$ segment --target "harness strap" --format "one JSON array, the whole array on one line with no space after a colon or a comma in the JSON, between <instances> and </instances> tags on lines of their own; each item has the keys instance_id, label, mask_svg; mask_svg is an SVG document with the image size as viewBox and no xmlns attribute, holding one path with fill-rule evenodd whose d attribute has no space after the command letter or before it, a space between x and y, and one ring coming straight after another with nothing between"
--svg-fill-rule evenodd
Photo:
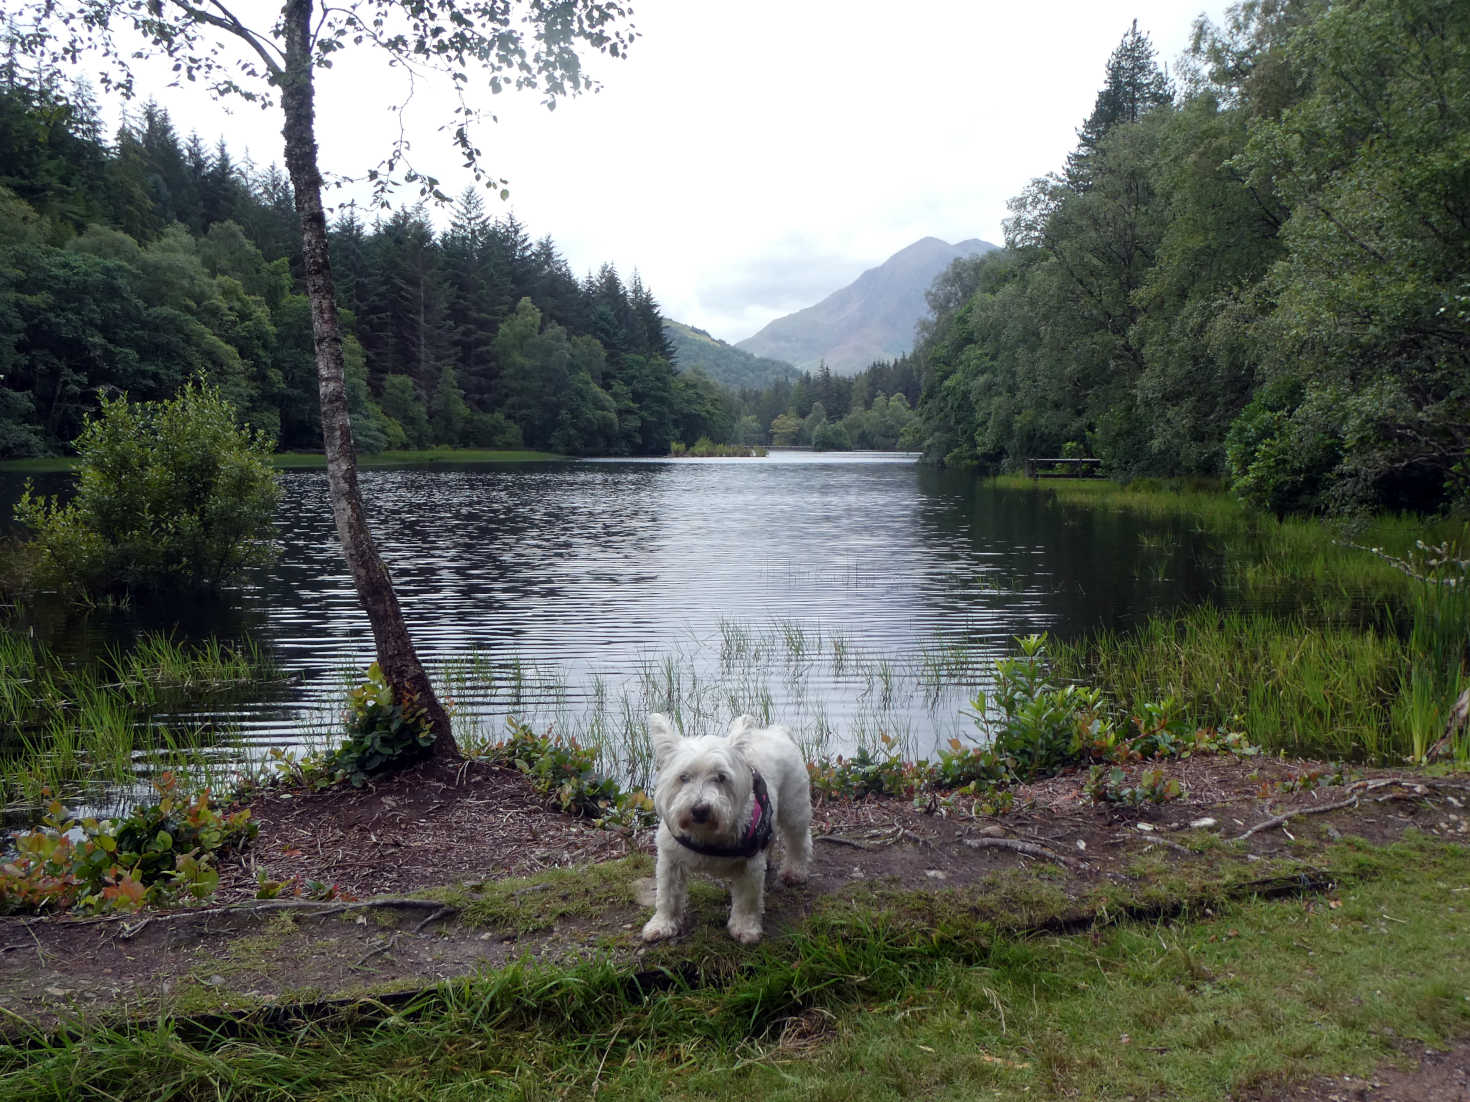
<instances>
[{"instance_id":1,"label":"harness strap","mask_svg":"<svg viewBox=\"0 0 1470 1102\"><path fill-rule=\"evenodd\" d=\"M751 821L740 843L734 846L700 843L681 834L671 832L680 844L693 851L705 856L728 858L749 858L768 847L772 838L772 816L770 812L770 799L765 781L757 770L752 769L752 790L754 806Z\"/></svg>"}]
</instances>

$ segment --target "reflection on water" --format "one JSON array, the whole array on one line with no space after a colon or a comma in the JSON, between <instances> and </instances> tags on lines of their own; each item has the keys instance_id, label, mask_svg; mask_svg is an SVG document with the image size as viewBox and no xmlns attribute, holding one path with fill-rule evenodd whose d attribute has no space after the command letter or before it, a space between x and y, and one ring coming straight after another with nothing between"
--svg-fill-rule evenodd
<instances>
[{"instance_id":1,"label":"reflection on water","mask_svg":"<svg viewBox=\"0 0 1470 1102\"><path fill-rule=\"evenodd\" d=\"M975 730L963 710L1013 636L1043 631L1063 634L1119 622L1208 593L1212 571L1198 537L1102 512L1062 510L1040 494L1000 492L971 477L920 467L911 456L774 453L765 459L573 462L526 466L420 467L361 472L373 528L422 658L452 698L460 732L496 735L512 713L542 728L627 742L649 707L674 709L689 730L710 730L746 709L794 727L809 751L842 752L886 734L921 756L946 739ZM183 633L251 634L299 679L288 694L242 704L221 719L236 723L254 746L298 744L305 731L327 731L342 701L343 678L372 661L371 636L337 548L323 471L283 473L279 562L248 580L235 608L167 609ZM97 644L71 622L55 641L69 648ZM130 626L145 625L156 613L138 609Z\"/></svg>"}]
</instances>

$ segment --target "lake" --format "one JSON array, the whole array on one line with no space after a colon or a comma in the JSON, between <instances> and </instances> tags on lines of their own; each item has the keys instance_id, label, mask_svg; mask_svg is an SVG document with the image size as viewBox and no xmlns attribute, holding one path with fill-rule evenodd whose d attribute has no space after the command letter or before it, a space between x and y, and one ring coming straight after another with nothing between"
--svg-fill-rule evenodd
<instances>
[{"instance_id":1,"label":"lake","mask_svg":"<svg viewBox=\"0 0 1470 1102\"><path fill-rule=\"evenodd\" d=\"M1016 636L1045 631L1064 637L1212 596L1219 567L1203 537L1185 527L1057 506L1047 494L1002 490L969 475L933 470L909 455L776 451L761 459L602 461L367 469L360 476L374 530L421 656L450 702L460 737L495 738L509 716L607 746L612 757L632 758L648 709L672 711L690 733L717 730L742 710L789 725L809 754L846 753L888 737L913 757L977 732L967 706ZM35 611L38 634L77 656L142 627L167 627L184 636L254 637L294 679L291 683L213 713L169 717L175 725L237 728L246 756L330 737L348 680L373 660L370 632L342 562L328 504L324 471L282 473L278 562L250 577L229 605L137 609L121 620ZM0 501L19 492L20 476L2 475ZM48 491L70 477L37 480Z\"/></svg>"}]
</instances>

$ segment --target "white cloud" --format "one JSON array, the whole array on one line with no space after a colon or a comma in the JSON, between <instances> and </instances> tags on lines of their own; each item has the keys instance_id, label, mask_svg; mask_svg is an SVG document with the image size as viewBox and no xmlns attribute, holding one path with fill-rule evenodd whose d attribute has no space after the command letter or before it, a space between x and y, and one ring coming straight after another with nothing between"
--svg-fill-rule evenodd
<instances>
[{"instance_id":1,"label":"white cloud","mask_svg":"<svg viewBox=\"0 0 1470 1102\"><path fill-rule=\"evenodd\" d=\"M1017 5L966 0L633 0L639 37L626 61L595 64L603 91L564 102L552 113L526 97L484 97L500 121L478 133L490 169L510 181L512 208L534 237L551 234L578 275L610 260L626 277L636 268L669 315L734 343L775 317L811 304L921 236L1001 241L1005 204L1031 178L1060 167L1103 79L1105 61L1135 17L1171 69L1200 9L1219 19L1223 3L1201 8L1174 0L1056 0ZM395 81L370 57L342 60L319 77L319 140L323 169L358 174L380 158L399 123L388 107ZM157 93L183 133L195 128L210 143L218 133L263 166L281 156L276 118L241 105L226 119L201 96ZM449 115L442 101L420 87L406 117L415 157L454 193L465 183L436 129Z\"/></svg>"}]
</instances>

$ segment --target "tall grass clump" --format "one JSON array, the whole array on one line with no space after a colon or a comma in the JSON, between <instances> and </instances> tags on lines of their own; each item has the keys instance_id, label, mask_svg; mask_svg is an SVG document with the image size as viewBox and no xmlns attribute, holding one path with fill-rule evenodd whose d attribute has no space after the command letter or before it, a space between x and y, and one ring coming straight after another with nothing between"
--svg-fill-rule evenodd
<instances>
[{"instance_id":1,"label":"tall grass clump","mask_svg":"<svg viewBox=\"0 0 1470 1102\"><path fill-rule=\"evenodd\" d=\"M1302 755L1381 763L1420 761L1445 729L1446 718L1470 672L1470 527L1448 519L1390 515L1352 519L1274 518L1220 495L1170 491L1158 487L1076 483L1052 491L1061 504L1131 511L1154 519L1192 517L1219 549L1224 593L1241 608L1226 613L1207 606L1154 617L1138 628L1052 645L1059 675L1098 685L1124 704L1173 695L1201 721L1224 714L1237 716L1247 736L1264 748ZM1451 750L1462 760L1470 756L1470 742L1462 731Z\"/></svg>"},{"instance_id":2,"label":"tall grass clump","mask_svg":"<svg viewBox=\"0 0 1470 1102\"><path fill-rule=\"evenodd\" d=\"M1204 724L1229 715L1254 743L1265 749L1303 756L1383 762L1402 756L1392 734L1390 706L1401 675L1402 647L1391 637L1378 632L1321 627L1308 629L1298 617L1281 618L1204 606L1170 618L1154 617L1134 632L1107 632L1079 642L1053 644L1052 654L1060 676L1102 686L1127 709L1151 699L1174 697L1193 721Z\"/></svg>"},{"instance_id":3,"label":"tall grass clump","mask_svg":"<svg viewBox=\"0 0 1470 1102\"><path fill-rule=\"evenodd\" d=\"M94 663L68 665L25 633L0 626L0 803L40 806L47 793L72 797L103 788L136 785L142 770L172 768L191 773L207 767L201 752L218 734L199 728L182 733L169 729L168 716L227 699L281 676L268 657L250 642L234 645L212 640L190 646L163 635L144 635L130 648L113 647Z\"/></svg>"}]
</instances>

